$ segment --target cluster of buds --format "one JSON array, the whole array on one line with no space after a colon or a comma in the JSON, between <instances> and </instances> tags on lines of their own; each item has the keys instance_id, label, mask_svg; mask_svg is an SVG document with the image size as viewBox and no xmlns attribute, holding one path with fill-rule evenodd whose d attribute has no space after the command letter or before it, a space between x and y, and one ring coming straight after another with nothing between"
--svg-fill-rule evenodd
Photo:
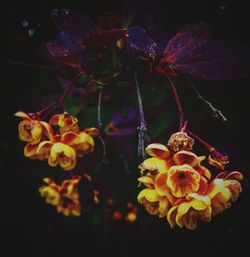
<instances>
[{"instance_id":1,"label":"cluster of buds","mask_svg":"<svg viewBox=\"0 0 250 257\"><path fill-rule=\"evenodd\" d=\"M198 156L192 152L192 147L195 141L184 132L179 132L172 135L167 146L159 143L151 144L147 146L146 151L151 157L143 161L139 167L142 176L137 180L146 187L138 194L138 200L146 209L149 214L154 215L158 215L159 218L166 217L171 227L177 226L189 229L195 229L199 220L203 221L210 222L212 216L219 214L224 210L230 207L233 202L237 200L241 191L241 185L239 182L243 177L241 173L237 171L230 172L222 171L213 179L211 179L211 172L202 163L206 157L204 156ZM215 163L219 164L220 160L224 161L222 165L218 165L220 168L226 164L224 158L217 158ZM213 156L211 154L209 158L209 163L213 164L212 160Z\"/></svg>"},{"instance_id":2,"label":"cluster of buds","mask_svg":"<svg viewBox=\"0 0 250 257\"><path fill-rule=\"evenodd\" d=\"M85 174L81 176L75 175L69 179L65 180L59 185L51 178L44 178L44 182L48 185L44 185L39 188L39 191L42 197L44 197L46 202L47 203L53 206L56 206L57 212L66 216L80 216L83 208L81 204L79 192L79 182L83 179L87 179L90 183L92 179L88 174ZM94 203L98 203L99 201L98 197L99 193L98 191L94 190L92 195L92 199Z\"/></svg>"},{"instance_id":3,"label":"cluster of buds","mask_svg":"<svg viewBox=\"0 0 250 257\"><path fill-rule=\"evenodd\" d=\"M53 167L58 165L65 170L73 170L77 162L77 157L83 157L83 155L93 152L94 148L94 143L93 136L99 135L99 130L96 128L85 128L84 130L80 131L77 118L65 112L63 114L59 114L52 116L48 123L40 120L39 116L33 114L29 114L19 111L15 115L23 119L19 124L19 136L20 140L27 142L26 146L24 148L24 155L31 159L48 160L48 164Z\"/></svg>"}]
</instances>

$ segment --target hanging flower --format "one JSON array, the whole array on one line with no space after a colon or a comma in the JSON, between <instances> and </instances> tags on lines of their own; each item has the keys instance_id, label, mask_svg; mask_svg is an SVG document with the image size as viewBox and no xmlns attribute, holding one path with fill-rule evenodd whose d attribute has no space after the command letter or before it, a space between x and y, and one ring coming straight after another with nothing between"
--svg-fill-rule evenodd
<instances>
[{"instance_id":1,"label":"hanging flower","mask_svg":"<svg viewBox=\"0 0 250 257\"><path fill-rule=\"evenodd\" d=\"M54 143L50 150L50 154L48 160L49 165L53 167L59 165L65 170L72 170L75 166L77 162L76 154L75 150L71 147L65 144L61 143Z\"/></svg>"},{"instance_id":2,"label":"hanging flower","mask_svg":"<svg viewBox=\"0 0 250 257\"><path fill-rule=\"evenodd\" d=\"M210 165L215 167L216 168L220 170L223 170L225 167L229 162L229 157L227 156L222 155L222 154L215 150L213 150L209 156L208 159Z\"/></svg>"},{"instance_id":3,"label":"hanging flower","mask_svg":"<svg viewBox=\"0 0 250 257\"><path fill-rule=\"evenodd\" d=\"M230 207L231 207L232 203L236 201L238 198L242 190L240 182L237 180L241 180L243 177L241 173L239 172L230 172L228 175L227 172L221 172L217 177L217 178L212 181L209 185L207 193L210 199L211 199L212 211L212 215L216 215L222 212L226 209Z\"/></svg>"},{"instance_id":4,"label":"hanging flower","mask_svg":"<svg viewBox=\"0 0 250 257\"><path fill-rule=\"evenodd\" d=\"M185 199L184 199L178 203L169 210L167 217L167 219L169 223L172 228L177 225L182 228L184 226L188 229L192 230L196 229L198 221L200 220L208 222L210 222L211 218L211 211L210 200L208 196L201 195L194 193L190 193L192 194L187 195Z\"/></svg>"},{"instance_id":5,"label":"hanging flower","mask_svg":"<svg viewBox=\"0 0 250 257\"><path fill-rule=\"evenodd\" d=\"M38 143L44 138L51 139L53 136L53 131L51 127L50 127L48 123L44 122L32 117L32 115L29 115L24 112L20 111L14 114L16 116L24 119L19 123L18 129L19 131L19 136L20 140L27 142L28 142L33 145Z\"/></svg>"},{"instance_id":6,"label":"hanging flower","mask_svg":"<svg viewBox=\"0 0 250 257\"><path fill-rule=\"evenodd\" d=\"M71 115L70 115L66 112L62 113L64 114L59 114L55 115L50 118L49 123L52 126L59 126L59 130L61 134L65 134L64 133L69 131L73 132L77 132L79 131L78 120L77 118Z\"/></svg>"},{"instance_id":7,"label":"hanging flower","mask_svg":"<svg viewBox=\"0 0 250 257\"><path fill-rule=\"evenodd\" d=\"M87 133L83 131L81 132L76 133L74 132L68 132L62 135L61 140L61 142L70 146L75 149L76 153L78 157L82 157L85 153L86 154L93 152L94 148L94 141L92 136L91 136Z\"/></svg>"},{"instance_id":8,"label":"hanging flower","mask_svg":"<svg viewBox=\"0 0 250 257\"><path fill-rule=\"evenodd\" d=\"M185 165L173 166L172 166L168 172L167 185L170 189L172 193L175 197L183 197L188 194L194 192L195 192L199 189L200 183L200 174L193 168L189 165L187 164L183 164Z\"/></svg>"},{"instance_id":9,"label":"hanging flower","mask_svg":"<svg viewBox=\"0 0 250 257\"><path fill-rule=\"evenodd\" d=\"M53 144L51 141L43 141L39 143L34 145L29 143L27 144L26 145L24 149L24 156L29 158L32 159L47 160L50 154L50 150Z\"/></svg>"},{"instance_id":10,"label":"hanging flower","mask_svg":"<svg viewBox=\"0 0 250 257\"><path fill-rule=\"evenodd\" d=\"M154 215L158 215L159 217L160 218L166 216L168 211L169 206L169 202L167 198L163 196L160 196L158 195L156 190L155 189L151 189L145 188L147 189L143 189L139 194L137 198L139 202L139 203L143 204L149 214Z\"/></svg>"}]
</instances>

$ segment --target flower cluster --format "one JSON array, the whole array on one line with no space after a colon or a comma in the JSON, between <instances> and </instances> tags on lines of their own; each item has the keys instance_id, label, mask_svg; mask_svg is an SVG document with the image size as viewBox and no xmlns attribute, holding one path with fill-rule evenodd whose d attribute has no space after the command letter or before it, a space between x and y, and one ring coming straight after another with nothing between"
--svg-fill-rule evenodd
<instances>
[{"instance_id":1,"label":"flower cluster","mask_svg":"<svg viewBox=\"0 0 250 257\"><path fill-rule=\"evenodd\" d=\"M139 167L142 176L138 180L146 187L138 194L138 200L146 209L151 215L158 215L159 218L166 217L171 227L178 225L180 228L185 227L188 229L195 229L199 220L209 222L212 216L220 213L231 206L232 202L236 201L241 191L241 185L239 182L243 177L241 173L236 171L232 172L221 171L212 181L210 172L202 163L206 156L198 156L192 152L192 146L194 142L183 132L179 132L172 135L167 146L157 143L148 145L146 151L151 157L143 161Z\"/></svg>"},{"instance_id":2,"label":"flower cluster","mask_svg":"<svg viewBox=\"0 0 250 257\"><path fill-rule=\"evenodd\" d=\"M99 131L97 128L87 128L82 131L80 131L77 118L65 112L63 114L59 114L52 116L48 123L40 120L36 115L29 114L19 111L15 115L23 119L19 124L19 136L20 140L27 142L26 146L24 148L24 155L31 159L48 160L48 164L53 167L58 165L65 170L72 170L76 165L77 161L77 157L81 157L86 154L91 153L94 149L94 143L93 136L98 135ZM56 127L55 131L52 127Z\"/></svg>"},{"instance_id":3,"label":"flower cluster","mask_svg":"<svg viewBox=\"0 0 250 257\"><path fill-rule=\"evenodd\" d=\"M69 179L63 181L60 185L56 184L54 180L50 178L44 178L44 182L48 185L44 185L39 188L39 192L43 198L44 196L46 203L57 207L57 212L62 214L66 216L80 216L83 209L81 205L79 191L78 187L81 179L84 178L91 182L91 177L85 173L83 176L74 175ZM98 191L94 190L92 195L94 203L98 203Z\"/></svg>"}]
</instances>

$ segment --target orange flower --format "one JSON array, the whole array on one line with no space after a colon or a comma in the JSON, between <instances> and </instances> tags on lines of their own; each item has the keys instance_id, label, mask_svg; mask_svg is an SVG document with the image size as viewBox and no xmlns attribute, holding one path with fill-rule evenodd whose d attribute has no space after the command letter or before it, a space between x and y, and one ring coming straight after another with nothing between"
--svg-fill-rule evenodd
<instances>
[{"instance_id":1,"label":"orange flower","mask_svg":"<svg viewBox=\"0 0 250 257\"><path fill-rule=\"evenodd\" d=\"M209 185L207 193L211 200L212 208L212 215L216 215L222 212L226 209L230 207L231 207L232 203L237 200L242 190L241 185L237 180L241 180L243 175L239 172L232 172L227 175L227 173L223 171L223 176L220 172L219 177L219 178L214 179Z\"/></svg>"},{"instance_id":2,"label":"orange flower","mask_svg":"<svg viewBox=\"0 0 250 257\"><path fill-rule=\"evenodd\" d=\"M31 116L21 111L20 111L16 113L15 112L15 116L23 118L23 121L20 122L18 127L20 140L27 142L31 144L36 144L40 142L42 138L47 137L45 138L51 139L53 136L53 131L49 124L45 122L32 118Z\"/></svg>"},{"instance_id":3,"label":"orange flower","mask_svg":"<svg viewBox=\"0 0 250 257\"><path fill-rule=\"evenodd\" d=\"M50 154L48 160L49 165L53 167L57 166L58 164L65 170L72 170L75 166L77 161L76 154L75 150L71 147L65 144L61 143L54 143L50 150Z\"/></svg>"},{"instance_id":4,"label":"orange flower","mask_svg":"<svg viewBox=\"0 0 250 257\"><path fill-rule=\"evenodd\" d=\"M176 166L172 166L168 172L167 182L167 186L169 187L171 191L174 196L179 198L184 196L190 193L195 192L199 189L200 184L200 180L201 178L199 173L193 168L189 165L187 164L183 164L185 165Z\"/></svg>"},{"instance_id":5,"label":"orange flower","mask_svg":"<svg viewBox=\"0 0 250 257\"><path fill-rule=\"evenodd\" d=\"M50 120L49 119L49 124L52 126L59 126L59 130L61 134L62 134L69 131L76 132L80 131L79 130L78 123L78 119L75 117L71 115L70 115L66 112L62 113L64 114L59 114L52 116Z\"/></svg>"},{"instance_id":6,"label":"orange flower","mask_svg":"<svg viewBox=\"0 0 250 257\"><path fill-rule=\"evenodd\" d=\"M180 202L180 203L172 207L169 211L167 217L167 219L169 223L172 228L176 225L177 225L182 228L184 226L188 229L192 230L196 229L198 220L207 221L205 222L210 222L211 218L211 211L210 200L208 196L199 195L195 193L194 193L187 195L185 199L181 201Z\"/></svg>"}]
</instances>

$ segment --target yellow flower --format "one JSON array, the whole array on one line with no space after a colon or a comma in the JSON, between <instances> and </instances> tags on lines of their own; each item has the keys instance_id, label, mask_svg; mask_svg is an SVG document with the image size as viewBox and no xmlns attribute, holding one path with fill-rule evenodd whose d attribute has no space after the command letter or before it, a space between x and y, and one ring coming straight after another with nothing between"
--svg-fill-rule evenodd
<instances>
[{"instance_id":1,"label":"yellow flower","mask_svg":"<svg viewBox=\"0 0 250 257\"><path fill-rule=\"evenodd\" d=\"M50 120L49 119L49 124L52 126L59 126L59 130L61 134L62 134L69 131L76 132L80 131L79 130L78 123L78 119L75 117L71 115L70 115L66 112L62 113L64 114L59 114L52 116Z\"/></svg>"},{"instance_id":2,"label":"yellow flower","mask_svg":"<svg viewBox=\"0 0 250 257\"><path fill-rule=\"evenodd\" d=\"M54 206L56 206L59 204L60 200L60 188L53 180L49 178L45 178L44 181L47 185L45 186L41 186L39 189L39 193L40 191L41 196L45 198L46 203L50 204Z\"/></svg>"},{"instance_id":3,"label":"yellow flower","mask_svg":"<svg viewBox=\"0 0 250 257\"><path fill-rule=\"evenodd\" d=\"M92 137L90 135L83 131L83 132L76 133L74 132L68 132L62 135L61 140L61 142L70 146L75 149L76 153L78 157L82 157L85 154L89 154L87 153L93 152L94 148L94 141Z\"/></svg>"},{"instance_id":4,"label":"yellow flower","mask_svg":"<svg viewBox=\"0 0 250 257\"><path fill-rule=\"evenodd\" d=\"M212 211L212 215L216 215L222 212L226 209L230 207L231 207L232 203L237 200L242 190L241 185L237 180L241 180L242 178L242 174L238 172L232 172L227 175L227 173L223 171L224 175L223 177L222 174L217 175L222 178L217 178L212 181L209 185L207 193L210 199L211 199Z\"/></svg>"},{"instance_id":5,"label":"yellow flower","mask_svg":"<svg viewBox=\"0 0 250 257\"><path fill-rule=\"evenodd\" d=\"M169 203L168 199L164 196L160 196L158 195L156 190L155 189L151 189L145 188L139 194L137 198L139 203L143 204L149 214L154 215L158 215L159 217L160 218L166 216L168 211L169 205Z\"/></svg>"},{"instance_id":6,"label":"yellow flower","mask_svg":"<svg viewBox=\"0 0 250 257\"><path fill-rule=\"evenodd\" d=\"M184 165L177 166L173 166L169 169L168 174L167 181L167 185L170 189L173 195L178 198L183 197L190 193L195 192L199 189L200 184L200 180L201 178L199 173L193 168L189 165L188 164L184 164Z\"/></svg>"},{"instance_id":7,"label":"yellow flower","mask_svg":"<svg viewBox=\"0 0 250 257\"><path fill-rule=\"evenodd\" d=\"M20 111L14 114L16 116L24 119L19 123L18 129L19 131L19 136L20 140L27 142L31 144L36 144L40 142L43 137L50 139L53 137L53 131L51 127L50 127L48 123L35 119L34 119L26 113Z\"/></svg>"},{"instance_id":8,"label":"yellow flower","mask_svg":"<svg viewBox=\"0 0 250 257\"><path fill-rule=\"evenodd\" d=\"M54 144L53 145L50 150L50 155L48 159L48 162L50 166L54 167L58 165L59 164L63 170L71 170L75 167L77 160L76 154L75 150L71 147L65 144L59 142Z\"/></svg>"},{"instance_id":9,"label":"yellow flower","mask_svg":"<svg viewBox=\"0 0 250 257\"><path fill-rule=\"evenodd\" d=\"M50 150L53 144L51 141L43 141L39 143L34 145L35 144L29 144L31 143L26 144L25 148L24 149L24 156L27 157L31 159L35 159L44 160L48 159L48 158L50 154Z\"/></svg>"},{"instance_id":10,"label":"yellow flower","mask_svg":"<svg viewBox=\"0 0 250 257\"><path fill-rule=\"evenodd\" d=\"M172 228L176 225L177 225L182 228L184 225L187 229L194 230L197 226L197 224L198 220L207 221L205 222L210 222L211 218L211 211L210 200L208 196L199 195L195 193L194 193L187 195L186 199L182 200L179 204L172 207L169 211L167 215L167 219L169 223Z\"/></svg>"}]
</instances>

